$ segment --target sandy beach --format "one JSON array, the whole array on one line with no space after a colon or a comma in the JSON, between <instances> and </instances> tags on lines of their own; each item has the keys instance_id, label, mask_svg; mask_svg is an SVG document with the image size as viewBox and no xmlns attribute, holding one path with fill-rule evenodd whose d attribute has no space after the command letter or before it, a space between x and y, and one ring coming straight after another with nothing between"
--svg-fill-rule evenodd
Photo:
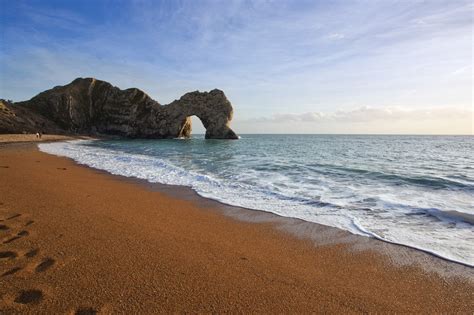
<instances>
[{"instance_id":1,"label":"sandy beach","mask_svg":"<svg viewBox=\"0 0 474 315\"><path fill-rule=\"evenodd\" d=\"M0 145L0 313L53 313L84 314L185 312L338 313L408 313L471 313L474 309L474 285L472 268L453 263L413 250L325 227L252 211L222 206L215 202L200 201L188 192L180 192L179 188L157 186L108 174L76 164L71 160L39 152L34 142Z\"/></svg>"},{"instance_id":2,"label":"sandy beach","mask_svg":"<svg viewBox=\"0 0 474 315\"><path fill-rule=\"evenodd\" d=\"M76 137L65 135L55 135L43 134L40 139L36 137L36 134L0 134L0 145L3 145L22 142L23 143L29 142L32 143L36 143L56 141L63 141L76 139L81 138L85 139L89 137Z\"/></svg>"}]
</instances>

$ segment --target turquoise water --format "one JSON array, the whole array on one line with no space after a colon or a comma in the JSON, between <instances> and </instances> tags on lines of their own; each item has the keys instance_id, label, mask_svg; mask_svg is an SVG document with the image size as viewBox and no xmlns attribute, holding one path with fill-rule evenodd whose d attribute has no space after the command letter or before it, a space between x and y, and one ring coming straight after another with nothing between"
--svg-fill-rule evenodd
<instances>
[{"instance_id":1,"label":"turquoise water","mask_svg":"<svg viewBox=\"0 0 474 315\"><path fill-rule=\"evenodd\" d=\"M351 232L421 249L442 257L474 266L474 136L356 136L334 135L243 135L238 141L205 140L200 137L184 140L135 140L81 141L41 144L40 150L72 158L81 163L120 175L140 178L153 182L189 186L201 195L232 205L261 210L345 229Z\"/></svg>"}]
</instances>

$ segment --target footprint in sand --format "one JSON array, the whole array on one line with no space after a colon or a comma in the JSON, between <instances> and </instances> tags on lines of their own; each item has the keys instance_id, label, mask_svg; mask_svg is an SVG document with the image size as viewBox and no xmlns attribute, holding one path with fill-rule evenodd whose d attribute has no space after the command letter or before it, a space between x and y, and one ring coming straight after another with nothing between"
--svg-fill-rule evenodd
<instances>
[{"instance_id":1,"label":"footprint in sand","mask_svg":"<svg viewBox=\"0 0 474 315\"><path fill-rule=\"evenodd\" d=\"M29 221L24 225L27 226L28 226L34 223L34 222L35 221L31 220Z\"/></svg>"},{"instance_id":2,"label":"footprint in sand","mask_svg":"<svg viewBox=\"0 0 474 315\"><path fill-rule=\"evenodd\" d=\"M0 252L0 259L12 259L17 257L18 256L16 252L10 251L4 251Z\"/></svg>"},{"instance_id":3,"label":"footprint in sand","mask_svg":"<svg viewBox=\"0 0 474 315\"><path fill-rule=\"evenodd\" d=\"M13 237L3 242L5 244L11 243L12 242L16 240L21 238L21 236L16 236L14 237Z\"/></svg>"},{"instance_id":4,"label":"footprint in sand","mask_svg":"<svg viewBox=\"0 0 474 315\"><path fill-rule=\"evenodd\" d=\"M15 299L14 302L22 304L32 304L40 302L43 298L43 292L39 290L33 289L31 290L22 290Z\"/></svg>"},{"instance_id":5,"label":"footprint in sand","mask_svg":"<svg viewBox=\"0 0 474 315\"><path fill-rule=\"evenodd\" d=\"M59 170L67 170L67 168L56 168Z\"/></svg>"},{"instance_id":6,"label":"footprint in sand","mask_svg":"<svg viewBox=\"0 0 474 315\"><path fill-rule=\"evenodd\" d=\"M0 230L5 231L3 230L7 230L10 228L6 225L2 224L0 224Z\"/></svg>"},{"instance_id":7,"label":"footprint in sand","mask_svg":"<svg viewBox=\"0 0 474 315\"><path fill-rule=\"evenodd\" d=\"M8 166L0 166L0 168L5 168L6 169L10 167Z\"/></svg>"},{"instance_id":8,"label":"footprint in sand","mask_svg":"<svg viewBox=\"0 0 474 315\"><path fill-rule=\"evenodd\" d=\"M15 236L3 242L5 244L11 243L12 242L16 240L29 235L29 232L24 230L22 231L21 231Z\"/></svg>"},{"instance_id":9,"label":"footprint in sand","mask_svg":"<svg viewBox=\"0 0 474 315\"><path fill-rule=\"evenodd\" d=\"M30 258L34 257L39 253L39 249L35 249L31 250L24 255L25 257Z\"/></svg>"},{"instance_id":10,"label":"footprint in sand","mask_svg":"<svg viewBox=\"0 0 474 315\"><path fill-rule=\"evenodd\" d=\"M9 217L5 220L10 220L21 216L21 214L16 214L14 215Z\"/></svg>"},{"instance_id":11,"label":"footprint in sand","mask_svg":"<svg viewBox=\"0 0 474 315\"><path fill-rule=\"evenodd\" d=\"M14 274L19 271L23 269L20 267L15 267L6 272L2 274L2 278L3 277Z\"/></svg>"},{"instance_id":12,"label":"footprint in sand","mask_svg":"<svg viewBox=\"0 0 474 315\"><path fill-rule=\"evenodd\" d=\"M16 235L21 236L28 236L29 234L29 232L25 230L21 231Z\"/></svg>"},{"instance_id":13,"label":"footprint in sand","mask_svg":"<svg viewBox=\"0 0 474 315\"><path fill-rule=\"evenodd\" d=\"M51 267L55 264L55 260L51 258L45 258L40 264L36 266L35 271L38 272L43 272L50 268Z\"/></svg>"},{"instance_id":14,"label":"footprint in sand","mask_svg":"<svg viewBox=\"0 0 474 315\"><path fill-rule=\"evenodd\" d=\"M95 309L91 307L80 307L80 308L76 310L75 315L93 315L98 314L98 311Z\"/></svg>"}]
</instances>

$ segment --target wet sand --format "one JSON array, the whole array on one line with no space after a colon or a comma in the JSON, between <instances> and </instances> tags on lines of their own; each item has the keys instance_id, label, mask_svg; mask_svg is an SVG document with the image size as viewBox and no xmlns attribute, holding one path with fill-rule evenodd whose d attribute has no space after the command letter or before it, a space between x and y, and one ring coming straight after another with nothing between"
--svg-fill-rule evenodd
<instances>
[{"instance_id":1,"label":"wet sand","mask_svg":"<svg viewBox=\"0 0 474 315\"><path fill-rule=\"evenodd\" d=\"M474 306L473 268L451 263L421 252L354 235L335 229L260 212L229 207L197 197L185 189L147 184L137 180L124 179L76 164L70 160L39 152L33 143L20 143L0 146L0 313L70 313L93 312L106 313L207 312L315 312L348 313L377 312L472 313Z\"/></svg>"}]
</instances>

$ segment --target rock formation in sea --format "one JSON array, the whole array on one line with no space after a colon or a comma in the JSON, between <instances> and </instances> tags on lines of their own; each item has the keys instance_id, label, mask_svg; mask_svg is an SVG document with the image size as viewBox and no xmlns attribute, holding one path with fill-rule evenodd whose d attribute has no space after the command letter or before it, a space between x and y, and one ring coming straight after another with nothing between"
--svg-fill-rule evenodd
<instances>
[{"instance_id":1,"label":"rock formation in sea","mask_svg":"<svg viewBox=\"0 0 474 315\"><path fill-rule=\"evenodd\" d=\"M191 92L167 105L161 105L139 89L133 88L122 90L107 82L91 78L79 78L64 86L58 86L39 94L28 101L16 102L0 101L0 133L36 132L40 130L47 133L67 133L116 135L133 138L166 138L189 137L191 133L191 116L195 115L201 120L206 130L205 139L237 139L238 137L229 126L233 113L233 108L222 90L215 89L209 92Z\"/></svg>"}]
</instances>

